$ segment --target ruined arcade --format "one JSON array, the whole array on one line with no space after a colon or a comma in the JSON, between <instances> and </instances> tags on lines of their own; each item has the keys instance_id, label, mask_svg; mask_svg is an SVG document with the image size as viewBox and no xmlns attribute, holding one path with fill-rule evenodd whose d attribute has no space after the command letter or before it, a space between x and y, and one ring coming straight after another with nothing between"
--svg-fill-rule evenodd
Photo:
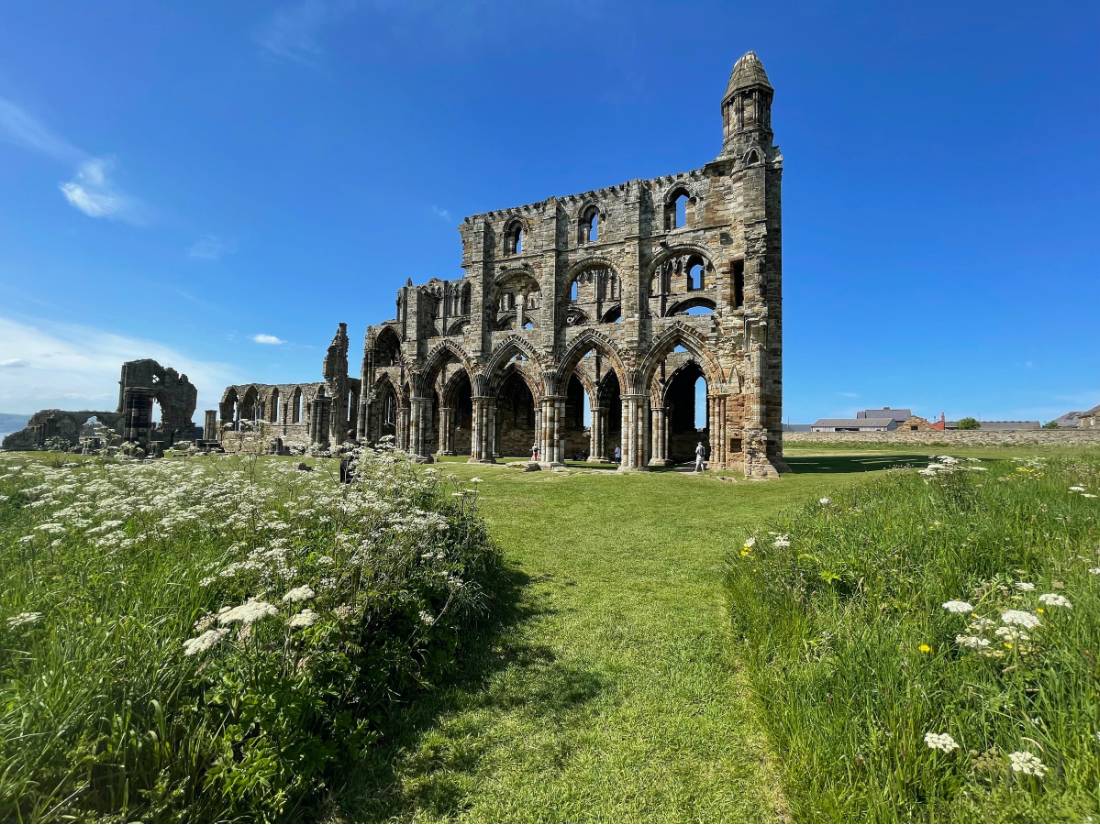
<instances>
[{"instance_id":1,"label":"ruined arcade","mask_svg":"<svg viewBox=\"0 0 1100 825\"><path fill-rule=\"evenodd\" d=\"M477 463L536 454L540 463L554 465L571 458L605 462L620 455L622 469L645 469L687 460L702 440L712 467L741 470L748 477L770 477L783 470L781 420L782 387L781 154L773 142L771 111L774 90L758 57L750 51L736 62L720 102L721 149L716 158L697 169L467 217L460 225L463 277L400 287L395 318L367 328L359 379L348 376L346 325L341 324L325 358L321 383L229 387L222 396L220 437L227 447L246 430L290 444L326 446L391 437L398 446L427 461L437 454L467 455ZM702 379L706 387L705 420L695 419L695 384Z\"/></svg>"}]
</instances>

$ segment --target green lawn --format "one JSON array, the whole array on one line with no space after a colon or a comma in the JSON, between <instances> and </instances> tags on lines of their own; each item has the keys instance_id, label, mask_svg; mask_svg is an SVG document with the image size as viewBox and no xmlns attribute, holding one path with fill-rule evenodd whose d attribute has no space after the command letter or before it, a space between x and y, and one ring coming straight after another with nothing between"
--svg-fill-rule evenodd
<instances>
[{"instance_id":1,"label":"green lawn","mask_svg":"<svg viewBox=\"0 0 1100 825\"><path fill-rule=\"evenodd\" d=\"M515 606L481 654L468 663L469 680L417 706L401 739L391 745L399 752L386 787L365 787L353 776L337 815L350 818L492 821L685 821L777 820L787 816L777 768L736 658L722 586L723 557L760 523L782 510L867 480L872 472L900 463L924 463L927 455L894 453L814 456L797 451L790 457L794 472L775 482L724 481L710 473L519 472L511 468L448 462L436 467L465 485L477 476L481 510L515 577Z\"/></svg>"}]
</instances>

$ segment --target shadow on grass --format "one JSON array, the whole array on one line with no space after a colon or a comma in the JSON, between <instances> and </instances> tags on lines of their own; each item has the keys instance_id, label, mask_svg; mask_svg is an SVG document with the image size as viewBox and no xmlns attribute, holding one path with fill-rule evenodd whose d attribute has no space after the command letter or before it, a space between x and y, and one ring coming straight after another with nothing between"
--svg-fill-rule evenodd
<instances>
[{"instance_id":1,"label":"shadow on grass","mask_svg":"<svg viewBox=\"0 0 1100 825\"><path fill-rule=\"evenodd\" d=\"M531 577L515 568L503 567L494 585L494 609L479 628L470 632L463 644L456 670L448 679L405 705L384 729L379 746L361 763L349 766L344 786L336 791L326 818L341 821L409 821L418 811L430 811L433 819L452 818L462 812L463 776L474 772L492 742L478 713L482 709L507 712L514 709L555 719L597 697L605 685L597 674L559 662L551 647L524 642L515 630L524 623L553 612L546 598L534 596ZM448 715L446 732L434 736L430 730Z\"/></svg>"},{"instance_id":2,"label":"shadow on grass","mask_svg":"<svg viewBox=\"0 0 1100 825\"><path fill-rule=\"evenodd\" d=\"M792 472L797 474L820 473L853 473L874 471L899 467L924 467L931 461L927 455L915 454L876 454L872 455L843 455L785 456L785 460Z\"/></svg>"}]
</instances>

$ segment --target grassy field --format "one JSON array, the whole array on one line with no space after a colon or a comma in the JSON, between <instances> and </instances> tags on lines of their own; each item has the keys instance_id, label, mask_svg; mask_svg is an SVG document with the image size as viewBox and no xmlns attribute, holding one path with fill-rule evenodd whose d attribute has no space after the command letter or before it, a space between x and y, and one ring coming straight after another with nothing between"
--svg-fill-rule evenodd
<instances>
[{"instance_id":1,"label":"grassy field","mask_svg":"<svg viewBox=\"0 0 1100 825\"><path fill-rule=\"evenodd\" d=\"M927 453L862 449L844 452L807 446L788 451L792 473L775 482L757 483L677 472L622 474L575 465L563 474L449 461L419 470L443 481L443 496L475 504L503 554L505 569L491 621L467 627L454 669L396 705L400 716L376 728L370 749L330 782L317 815L330 819L484 821L712 821L859 818L952 816L957 807L871 805L862 794L880 775L856 770L821 771L825 784L814 785L815 762L805 755L819 748L841 766L854 752L849 737L829 750L806 729L829 701L804 702L772 674L791 674L769 643L776 639L765 613L729 613L733 605L766 595L783 580L780 570L763 567L752 576L733 579L747 537L760 537L753 563L765 564L768 533L817 523L822 496L842 504L844 513L867 489L896 489L887 469L900 466L919 488ZM1056 463L1066 450L966 450L987 460L1042 453ZM178 560L129 575L196 579ZM1083 816L1096 792L1086 789L1052 811ZM192 617L215 602L196 595L197 605L173 621L172 634L185 636ZM877 548L871 538L880 527L862 521L846 548ZM878 514L904 510L913 497L910 489L881 505ZM151 598L148 615L155 615L173 596L165 592ZM109 615L125 608L109 601L83 610ZM821 731L835 731L846 719L826 713ZM32 609L9 598L1 602L7 614ZM853 627L872 626L867 613L852 612ZM938 626L934 655L939 658L946 628ZM804 656L803 639L792 637L793 657ZM206 567L221 558L209 548L200 557ZM969 813L1040 809L975 807ZM843 625L841 612L832 615L834 637ZM264 472L273 473L281 461L265 458ZM921 596L926 608L940 591ZM179 679L179 657L168 674ZM8 755L24 746L8 740ZM808 734L800 743L791 731Z\"/></svg>"},{"instance_id":2,"label":"grassy field","mask_svg":"<svg viewBox=\"0 0 1100 825\"><path fill-rule=\"evenodd\" d=\"M684 821L775 820L788 816L780 774L731 635L722 584L723 558L758 524L785 509L853 486L884 467L927 461L926 455L863 455L792 458L797 472L774 483L730 482L684 473L621 474L597 471L566 475L444 462L439 469L465 482L479 477L479 508L516 575L517 603L507 626L470 666L471 680L438 696L399 744L392 781L384 787L368 786L356 801L352 782L344 817L484 821L537 820Z\"/></svg>"}]
</instances>

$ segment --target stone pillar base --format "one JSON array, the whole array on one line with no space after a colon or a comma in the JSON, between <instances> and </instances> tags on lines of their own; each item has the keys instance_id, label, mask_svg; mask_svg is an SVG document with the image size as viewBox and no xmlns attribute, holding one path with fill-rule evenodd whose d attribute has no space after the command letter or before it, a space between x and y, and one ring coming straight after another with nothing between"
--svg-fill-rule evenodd
<instances>
[{"instance_id":1,"label":"stone pillar base","mask_svg":"<svg viewBox=\"0 0 1100 825\"><path fill-rule=\"evenodd\" d=\"M475 464L497 464L495 458L476 458L471 456L466 463Z\"/></svg>"},{"instance_id":2,"label":"stone pillar base","mask_svg":"<svg viewBox=\"0 0 1100 825\"><path fill-rule=\"evenodd\" d=\"M651 467L662 468L674 466L674 462L670 459L654 458L649 461L648 466Z\"/></svg>"}]
</instances>

